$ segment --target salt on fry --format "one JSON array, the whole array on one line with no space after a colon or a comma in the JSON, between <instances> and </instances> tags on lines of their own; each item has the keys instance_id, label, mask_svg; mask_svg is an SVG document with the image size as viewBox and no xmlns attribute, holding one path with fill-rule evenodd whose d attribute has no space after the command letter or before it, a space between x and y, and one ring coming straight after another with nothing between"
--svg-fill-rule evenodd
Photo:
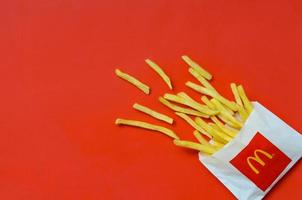
<instances>
[{"instance_id":1,"label":"salt on fry","mask_svg":"<svg viewBox=\"0 0 302 200\"><path fill-rule=\"evenodd\" d=\"M204 114L198 111L192 109L186 108L181 107L170 102L162 97L159 97L159 100L161 103L174 111L190 115L197 116L205 118L209 118L209 115Z\"/></svg>"},{"instance_id":2,"label":"salt on fry","mask_svg":"<svg viewBox=\"0 0 302 200\"><path fill-rule=\"evenodd\" d=\"M228 107L232 110L235 111L237 111L237 108L236 103L228 100L216 92L207 88L201 86L196 84L189 81L187 83L186 81L186 86L187 86L192 89L198 92L212 97L215 98Z\"/></svg>"},{"instance_id":3,"label":"salt on fry","mask_svg":"<svg viewBox=\"0 0 302 200\"><path fill-rule=\"evenodd\" d=\"M242 85L240 85L237 87L238 91L238 92L242 101L243 101L244 106L248 113L249 115L252 112L253 108L253 107L246 94Z\"/></svg>"},{"instance_id":4,"label":"salt on fry","mask_svg":"<svg viewBox=\"0 0 302 200\"><path fill-rule=\"evenodd\" d=\"M145 106L141 105L137 103L136 102L133 106L133 108L144 113L149 115L155 118L168 123L171 124L173 124L173 119L161 113L155 111Z\"/></svg>"},{"instance_id":5,"label":"salt on fry","mask_svg":"<svg viewBox=\"0 0 302 200\"><path fill-rule=\"evenodd\" d=\"M184 55L183 54L182 58L188 65L194 69L201 75L208 80L211 80L212 79L212 75L204 69L198 64L190 58L188 56Z\"/></svg>"},{"instance_id":6,"label":"salt on fry","mask_svg":"<svg viewBox=\"0 0 302 200\"><path fill-rule=\"evenodd\" d=\"M174 144L177 146L193 149L207 154L212 154L216 152L216 149L208 145L205 145L189 141L181 140L174 140Z\"/></svg>"},{"instance_id":7,"label":"salt on fry","mask_svg":"<svg viewBox=\"0 0 302 200\"><path fill-rule=\"evenodd\" d=\"M155 131L160 132L175 139L179 139L179 137L171 130L167 128L161 126L155 125L145 122L133 120L123 119L118 118L117 120L116 118L115 124L120 125L125 125L137 127L146 129Z\"/></svg>"},{"instance_id":8,"label":"salt on fry","mask_svg":"<svg viewBox=\"0 0 302 200\"><path fill-rule=\"evenodd\" d=\"M162 68L153 61L149 59L146 59L145 62L160 76L172 91L173 88L172 85L170 78L167 75L162 69Z\"/></svg>"},{"instance_id":9,"label":"salt on fry","mask_svg":"<svg viewBox=\"0 0 302 200\"><path fill-rule=\"evenodd\" d=\"M189 70L188 70L192 76L193 76L205 87L214 91L216 91L216 90L208 81L193 68L189 68Z\"/></svg>"},{"instance_id":10,"label":"salt on fry","mask_svg":"<svg viewBox=\"0 0 302 200\"><path fill-rule=\"evenodd\" d=\"M180 113L176 112L175 114L177 115L187 122L187 123L200 132L210 138L211 138L213 137L209 134L193 120L188 116L186 114L182 113Z\"/></svg>"},{"instance_id":11,"label":"salt on fry","mask_svg":"<svg viewBox=\"0 0 302 200\"><path fill-rule=\"evenodd\" d=\"M141 90L146 94L149 94L150 92L150 87L140 81L132 76L126 73L125 73L118 69L116 69L115 72L116 75L121 78L127 81L135 86Z\"/></svg>"}]
</instances>

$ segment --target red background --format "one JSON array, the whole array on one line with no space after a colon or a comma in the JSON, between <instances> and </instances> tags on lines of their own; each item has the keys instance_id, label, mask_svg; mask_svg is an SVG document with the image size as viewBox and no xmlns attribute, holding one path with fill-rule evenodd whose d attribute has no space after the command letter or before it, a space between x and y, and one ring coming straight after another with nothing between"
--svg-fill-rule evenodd
<instances>
[{"instance_id":1,"label":"red background","mask_svg":"<svg viewBox=\"0 0 302 200\"><path fill-rule=\"evenodd\" d=\"M197 153L174 146L169 138L163 135L129 127L118 128L113 124L116 117L128 117L163 124L131 109L133 103L138 102L170 115L176 119L175 131L184 139L193 139L191 127L172 115L170 111L156 101L158 96L169 90L162 81L144 62L145 57L153 59L163 66L175 85L175 91L187 91L195 97L199 96L183 86L186 80L194 80L187 72L187 67L179 57L186 53L207 68L214 76L214 85L224 95L231 97L228 83L232 81L243 83L251 99L259 101L297 130L302 131L301 117L302 51L302 3L298 0L271 0L267 1L217 0L179 0L175 1L155 0L110 1L90 0L10 0L0 2L0 113L0 198L8 200L15 199L153 199L233 199L231 193L198 162ZM266 199L301 199L302 166L299 162L273 190ZM152 94L148 96L131 86L116 78L113 71L117 66L141 79L152 87Z\"/></svg>"}]
</instances>

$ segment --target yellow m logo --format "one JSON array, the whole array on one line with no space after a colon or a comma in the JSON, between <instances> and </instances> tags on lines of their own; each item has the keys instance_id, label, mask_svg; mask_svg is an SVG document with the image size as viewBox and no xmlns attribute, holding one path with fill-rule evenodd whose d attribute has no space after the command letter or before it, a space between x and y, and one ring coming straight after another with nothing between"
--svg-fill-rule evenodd
<instances>
[{"instance_id":1,"label":"yellow m logo","mask_svg":"<svg viewBox=\"0 0 302 200\"><path fill-rule=\"evenodd\" d=\"M250 156L247 158L247 162L250 168L257 174L259 174L259 170L255 168L253 164L252 165L251 160L253 160L260 164L260 165L265 166L265 163L258 155L260 152L263 156L264 154L267 158L272 159L273 157L273 156L265 151L264 151L260 149L256 149L254 152L254 156Z\"/></svg>"}]
</instances>

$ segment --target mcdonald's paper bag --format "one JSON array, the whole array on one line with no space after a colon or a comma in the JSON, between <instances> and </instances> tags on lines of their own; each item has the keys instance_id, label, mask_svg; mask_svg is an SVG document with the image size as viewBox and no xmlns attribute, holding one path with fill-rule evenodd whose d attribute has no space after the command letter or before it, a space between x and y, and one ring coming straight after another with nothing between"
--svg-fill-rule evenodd
<instances>
[{"instance_id":1,"label":"mcdonald's paper bag","mask_svg":"<svg viewBox=\"0 0 302 200\"><path fill-rule=\"evenodd\" d=\"M271 189L290 169L300 158L302 154L302 136L296 131L259 103L254 101L254 109L243 127L235 138L220 150L211 156L199 155L199 159L203 165L227 187L238 199L251 200L262 199Z\"/></svg>"}]
</instances>

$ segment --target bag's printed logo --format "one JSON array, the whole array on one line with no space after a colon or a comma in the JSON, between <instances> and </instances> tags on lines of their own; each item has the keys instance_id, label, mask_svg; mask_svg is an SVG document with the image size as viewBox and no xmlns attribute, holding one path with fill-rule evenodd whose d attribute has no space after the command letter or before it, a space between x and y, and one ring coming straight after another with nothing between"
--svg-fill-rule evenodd
<instances>
[{"instance_id":1,"label":"bag's printed logo","mask_svg":"<svg viewBox=\"0 0 302 200\"><path fill-rule=\"evenodd\" d=\"M259 188L264 192L277 178L288 165L292 160L287 156L279 149L261 134L257 132L248 145L238 154L229 162Z\"/></svg>"},{"instance_id":2,"label":"bag's printed logo","mask_svg":"<svg viewBox=\"0 0 302 200\"><path fill-rule=\"evenodd\" d=\"M257 174L259 174L260 173L258 169L251 163L251 160L253 160L263 166L265 166L266 163L258 156L258 153L262 153L261 154L266 156L267 158L272 159L273 157L273 155L266 152L266 151L259 149L258 149L254 151L254 156L250 156L247 158L247 162L250 168Z\"/></svg>"}]
</instances>

